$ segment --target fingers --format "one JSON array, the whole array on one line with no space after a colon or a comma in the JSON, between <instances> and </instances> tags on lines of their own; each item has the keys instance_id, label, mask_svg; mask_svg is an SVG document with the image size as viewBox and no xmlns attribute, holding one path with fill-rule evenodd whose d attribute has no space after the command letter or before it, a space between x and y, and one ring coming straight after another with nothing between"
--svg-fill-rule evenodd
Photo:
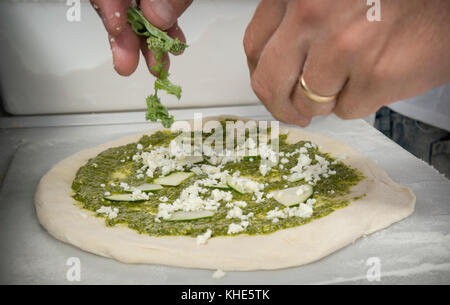
<instances>
[{"instance_id":1,"label":"fingers","mask_svg":"<svg viewBox=\"0 0 450 305\"><path fill-rule=\"evenodd\" d=\"M252 75L264 47L270 38L279 26L285 13L286 7L285 1L279 0L262 0L255 11L254 15L247 28L244 37L244 49L247 56L247 60L250 72Z\"/></svg>"},{"instance_id":2,"label":"fingers","mask_svg":"<svg viewBox=\"0 0 450 305\"><path fill-rule=\"evenodd\" d=\"M181 41L186 42L185 35L178 25L177 18L192 4L193 0L141 0L140 5L142 12L148 21L155 26L163 30L167 30L168 35ZM156 65L156 61L151 50L149 50L144 40L141 44L141 50L149 70L153 75L158 76L152 69ZM165 54L163 58L163 63L164 69L168 70L170 65L169 55ZM179 55L184 52L181 52L173 55Z\"/></svg>"},{"instance_id":3,"label":"fingers","mask_svg":"<svg viewBox=\"0 0 450 305\"><path fill-rule=\"evenodd\" d=\"M125 76L132 74L136 70L139 60L139 39L131 29L127 22L126 12L130 4L131 0L91 0L92 5L101 17L108 34L109 42L112 50L114 67L118 74Z\"/></svg>"},{"instance_id":4,"label":"fingers","mask_svg":"<svg viewBox=\"0 0 450 305\"><path fill-rule=\"evenodd\" d=\"M366 74L362 75L355 75L351 77L341 92L333 112L342 119L355 119L367 116L375 112L383 105L387 105L390 97L383 94L385 88L393 88L389 86L372 88L371 86L366 84Z\"/></svg>"},{"instance_id":5,"label":"fingers","mask_svg":"<svg viewBox=\"0 0 450 305\"><path fill-rule=\"evenodd\" d=\"M141 0L140 6L143 13L146 18L155 26L163 30L166 30L170 28L176 23L177 19L191 4L193 0Z\"/></svg>"},{"instance_id":6,"label":"fingers","mask_svg":"<svg viewBox=\"0 0 450 305\"><path fill-rule=\"evenodd\" d=\"M113 58L114 67L118 74L125 76L131 75L136 69L138 65L139 60L140 38L136 35L128 24L126 24L120 34L116 36L109 35L109 40L111 47Z\"/></svg>"},{"instance_id":7,"label":"fingers","mask_svg":"<svg viewBox=\"0 0 450 305\"><path fill-rule=\"evenodd\" d=\"M260 58L251 78L252 87L256 94L264 104L269 111L278 119L285 122L305 126L309 124L311 118L301 115L293 105L290 98L295 86L297 86L298 78L304 63L309 42L303 34L296 29L296 22L294 13L291 17L288 12L279 27L271 37L262 52Z\"/></svg>"},{"instance_id":8,"label":"fingers","mask_svg":"<svg viewBox=\"0 0 450 305\"><path fill-rule=\"evenodd\" d=\"M176 16L176 18L180 17L184 12L193 2L193 0L168 0L169 2L174 8Z\"/></svg>"},{"instance_id":9,"label":"fingers","mask_svg":"<svg viewBox=\"0 0 450 305\"><path fill-rule=\"evenodd\" d=\"M175 22L175 23L167 32L169 36L175 39L175 38L181 41L182 42L186 43L186 39L184 34L183 32L178 25L178 22ZM183 53L183 51L180 52L175 54L174 53L170 53L174 55L179 55Z\"/></svg>"},{"instance_id":10,"label":"fingers","mask_svg":"<svg viewBox=\"0 0 450 305\"><path fill-rule=\"evenodd\" d=\"M350 54L337 49L336 44L330 40L323 43L317 44L313 44L310 49L302 72L305 82L309 90L316 94L323 96L330 96L337 95L344 87L350 72L349 70ZM320 103L310 100L304 93L298 83L292 95L292 101L295 108L303 115L307 117L311 117L320 115L325 116L330 114L333 110L336 104L336 100L328 103Z\"/></svg>"},{"instance_id":11,"label":"fingers","mask_svg":"<svg viewBox=\"0 0 450 305\"><path fill-rule=\"evenodd\" d=\"M361 118L377 111L381 105L387 103L389 99L398 100L393 94L398 85L393 85L393 78L386 77L386 70L382 69L374 73L376 65L379 61L378 51L383 50L384 53L385 44L375 40L368 42L359 38L373 35L373 29L362 26L349 28L337 38L334 44L337 51L344 60L341 64L346 62L348 66L348 74L347 81L339 94L335 107L333 111L337 116L343 119L352 119ZM366 49L366 52L357 52L362 49Z\"/></svg>"},{"instance_id":12,"label":"fingers","mask_svg":"<svg viewBox=\"0 0 450 305\"><path fill-rule=\"evenodd\" d=\"M114 37L119 35L124 29L127 22L127 10L130 5L131 0L90 0L94 8L101 17L105 27L108 33Z\"/></svg>"},{"instance_id":13,"label":"fingers","mask_svg":"<svg viewBox=\"0 0 450 305\"><path fill-rule=\"evenodd\" d=\"M153 51L149 50L146 42L144 38L143 40L142 38L140 47L145 60L149 71L156 77L158 77L158 73L156 73L153 69L153 67L157 64L154 55ZM169 69L170 63L169 57L167 53L163 56L162 60L164 69L167 70Z\"/></svg>"},{"instance_id":14,"label":"fingers","mask_svg":"<svg viewBox=\"0 0 450 305\"><path fill-rule=\"evenodd\" d=\"M153 71L153 67L157 64L155 59L152 51L148 49L148 47L145 41L145 39L143 39L140 46L143 55L146 61L147 66L149 70L154 76L159 76ZM181 42L186 42L186 40L184 34L179 27L177 22L175 22L174 26L173 26L166 32L173 38L178 38ZM163 58L163 65L166 70L168 70L170 65L170 60L168 54L165 54ZM179 52L181 53L173 54L174 55L179 55L183 53L184 52Z\"/></svg>"},{"instance_id":15,"label":"fingers","mask_svg":"<svg viewBox=\"0 0 450 305\"><path fill-rule=\"evenodd\" d=\"M324 96L330 96L338 94L341 90L346 82L349 71L350 54L337 50L336 45L330 41L318 44L313 44L309 50L307 58L302 72L309 89L315 93Z\"/></svg>"},{"instance_id":16,"label":"fingers","mask_svg":"<svg viewBox=\"0 0 450 305\"><path fill-rule=\"evenodd\" d=\"M113 56L114 69L121 75L126 76L131 74L136 70L139 60L139 50L141 49L147 64L151 73L155 75L154 71L151 69L156 63L151 51L146 47L145 40L137 36L130 27L127 21L126 13L128 8L131 4L131 0L90 0L93 6L101 17L109 35L109 40ZM184 42L186 41L184 34L178 25L177 19L193 1L191 0L141 0L141 8L145 16L154 25L163 29L168 29L168 34L172 37ZM168 55L163 58L166 69L169 65Z\"/></svg>"}]
</instances>

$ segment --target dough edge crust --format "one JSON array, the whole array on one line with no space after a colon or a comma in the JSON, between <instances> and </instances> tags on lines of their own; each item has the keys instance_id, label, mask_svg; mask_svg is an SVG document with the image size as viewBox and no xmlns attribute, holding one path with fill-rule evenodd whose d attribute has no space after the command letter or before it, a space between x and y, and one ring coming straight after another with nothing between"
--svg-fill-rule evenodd
<instances>
[{"instance_id":1,"label":"dough edge crust","mask_svg":"<svg viewBox=\"0 0 450 305\"><path fill-rule=\"evenodd\" d=\"M411 190L392 181L383 169L348 145L320 134L308 132L298 128L280 126L280 131L289 131L288 141L310 140L321 147L321 151L327 152L336 157L346 154L345 163L358 169L367 177L351 190L356 195L367 194L363 198L354 201L348 206L300 227L285 229L264 235L242 235L210 238L206 245L197 245L195 238L183 236L157 237L141 234L125 226L106 227L103 218L96 217L90 212L79 208L72 196L71 184L78 169L90 159L108 148L135 142L144 134L151 134L161 129L156 129L111 141L98 146L81 151L59 162L44 175L39 183L35 197L35 205L38 218L42 226L55 238L89 252L125 263L142 264L153 264L206 269L220 269L230 271L271 270L304 265L318 260L354 242L359 238L380 230L411 215L414 211L415 197ZM203 123L211 119L234 118L245 121L250 119L229 115L204 118Z\"/></svg>"}]
</instances>

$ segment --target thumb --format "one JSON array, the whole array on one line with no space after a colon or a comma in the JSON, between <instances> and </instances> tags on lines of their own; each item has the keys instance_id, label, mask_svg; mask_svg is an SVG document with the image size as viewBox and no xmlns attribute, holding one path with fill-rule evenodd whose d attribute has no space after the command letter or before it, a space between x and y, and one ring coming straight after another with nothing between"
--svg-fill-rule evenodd
<instances>
[{"instance_id":1,"label":"thumb","mask_svg":"<svg viewBox=\"0 0 450 305\"><path fill-rule=\"evenodd\" d=\"M193 0L141 0L140 6L143 13L146 18L151 23L155 26L163 30L166 30L172 27L175 23L180 15L192 4Z\"/></svg>"}]
</instances>

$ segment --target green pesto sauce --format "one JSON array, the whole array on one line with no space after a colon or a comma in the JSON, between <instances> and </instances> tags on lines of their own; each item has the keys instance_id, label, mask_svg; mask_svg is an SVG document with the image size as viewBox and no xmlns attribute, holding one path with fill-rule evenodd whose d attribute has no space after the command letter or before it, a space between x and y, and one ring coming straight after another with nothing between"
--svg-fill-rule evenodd
<instances>
[{"instance_id":1,"label":"green pesto sauce","mask_svg":"<svg viewBox=\"0 0 450 305\"><path fill-rule=\"evenodd\" d=\"M137 152L137 143L142 144L145 152L150 145L154 146L162 145L167 146L178 134L165 131L159 131L150 136L143 136L138 142L118 147L108 149L89 161L79 169L72 184L72 188L74 192L73 198L79 202L80 207L94 212L103 206L119 207L118 217L111 219L96 212L96 216L104 218L106 225L111 226L119 224L125 225L138 232L154 236L177 235L196 236L204 233L207 229L211 229L213 236L227 235L228 227L231 223L239 223L239 219L226 219L228 209L223 203L213 217L189 221L172 222L162 220L158 223L154 219L158 212L159 198L164 195L169 199L167 203L172 202L178 198L182 190L192 184L198 179L206 178L206 176L195 175L176 187L165 187L154 194L148 201L138 202L112 202L104 199L104 194L107 190L112 194L124 192L119 186L122 181L132 186L138 186L144 183L151 183L153 179L158 177L157 172L154 178L137 179L134 173L142 166L131 160L133 155ZM300 226L327 215L338 209L345 207L358 198L348 198L351 188L360 182L364 177L360 172L339 161L335 164L330 164L329 168L338 173L327 178L322 178L314 187L313 197L316 201L313 214L311 218L290 217L281 219L276 223L266 218L266 214L277 207L281 209L286 208L272 198L265 198L264 202L256 203L252 198L254 194L240 194L231 190L234 201L242 200L247 202L247 207L242 208L243 214L254 213L249 226L241 234L265 234L288 228ZM259 171L260 160L256 157L251 162L248 157L237 163L228 163L223 169L232 172L239 170L242 176L247 176L261 183L269 183L264 192L302 185L305 181L293 182L288 182L280 177L290 174L289 169L297 164L297 155L288 158L289 162L285 164L283 170L276 166L263 177ZM291 152L307 143L303 141L290 145L286 141L287 135L280 135L279 144L280 151ZM318 154L333 163L333 158L327 154L321 152L316 148L309 148L308 151L314 165L314 155ZM198 164L209 164L205 161ZM210 191L204 196L210 196Z\"/></svg>"}]
</instances>

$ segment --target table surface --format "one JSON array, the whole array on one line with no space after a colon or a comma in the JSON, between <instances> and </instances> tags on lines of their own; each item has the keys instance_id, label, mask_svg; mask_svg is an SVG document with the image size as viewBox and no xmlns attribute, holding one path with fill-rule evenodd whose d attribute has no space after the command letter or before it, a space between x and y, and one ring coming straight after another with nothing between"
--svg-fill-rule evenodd
<instances>
[{"instance_id":1,"label":"table surface","mask_svg":"<svg viewBox=\"0 0 450 305\"><path fill-rule=\"evenodd\" d=\"M416 210L412 216L383 230L360 239L354 243L319 261L301 267L272 271L240 272L229 272L221 279L212 279L213 271L181 268L153 265L129 265L88 253L52 238L38 223L34 206L34 194L40 178L57 162L79 151L127 135L146 131L157 126L143 121L143 113L57 116L0 119L0 257L0 283L5 284L74 284L240 284L326 284L355 283L359 284L426 283L450 283L450 182L431 167L415 157L387 138L363 120L343 121L333 116L315 119L308 130L322 133L338 140L346 142L385 169L393 180L412 189L417 197ZM270 115L260 106L235 107L182 110L174 111L176 119L190 119L194 112L201 112L205 115L234 114L261 119L271 119ZM80 259L81 275L79 283L67 281L68 261L72 256ZM372 257L380 259L381 281L368 281L366 276L370 267L367 260Z\"/></svg>"}]
</instances>

